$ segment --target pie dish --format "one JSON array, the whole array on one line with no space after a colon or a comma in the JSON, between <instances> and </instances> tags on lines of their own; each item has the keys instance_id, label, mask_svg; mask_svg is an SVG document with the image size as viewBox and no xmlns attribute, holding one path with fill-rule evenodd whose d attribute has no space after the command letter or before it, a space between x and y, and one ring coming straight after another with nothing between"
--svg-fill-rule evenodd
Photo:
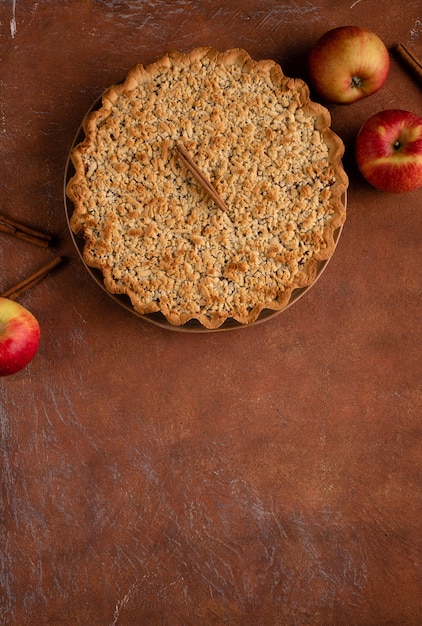
<instances>
[{"instance_id":1,"label":"pie dish","mask_svg":"<svg viewBox=\"0 0 422 626\"><path fill-rule=\"evenodd\" d=\"M134 311L146 317L158 314L174 328L194 323L209 331L230 324L247 326L288 307L295 294L313 284L322 266L332 257L338 236L346 218L345 197L348 181L341 162L344 150L342 141L331 129L328 109L310 100L308 87L302 80L285 77L279 65L272 60L254 61L245 50L233 49L222 53L206 46L187 53L171 52L149 66L136 65L121 84L111 86L102 96L100 105L83 119L83 139L73 147L70 158L74 171L65 188L72 207L68 220L73 234L82 238L82 256L87 266L100 272L106 291L115 296L126 295ZM181 145L204 178L201 183L179 151ZM206 186L204 180L209 183L218 200Z\"/></svg>"}]
</instances>

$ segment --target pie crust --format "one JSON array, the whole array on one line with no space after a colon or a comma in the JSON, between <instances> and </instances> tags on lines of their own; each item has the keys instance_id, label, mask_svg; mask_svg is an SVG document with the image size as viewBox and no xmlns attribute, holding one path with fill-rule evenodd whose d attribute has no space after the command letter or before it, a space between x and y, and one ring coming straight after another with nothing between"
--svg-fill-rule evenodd
<instances>
[{"instance_id":1,"label":"pie crust","mask_svg":"<svg viewBox=\"0 0 422 626\"><path fill-rule=\"evenodd\" d=\"M171 52L149 66L138 65L128 73L125 81L104 91L101 106L86 117L83 124L84 138L70 153L75 172L65 190L74 207L69 221L73 232L84 237L83 258L88 265L102 271L105 287L111 294L127 294L135 311L144 315L160 311L171 325L182 325L195 318L207 329L217 329L230 318L244 325L253 323L264 309L279 311L288 306L293 290L308 286L315 280L319 263L330 258L335 248L335 234L347 217L343 198L349 183L341 162L345 145L330 128L331 118L327 109L310 100L308 87L302 80L285 77L279 65L271 60L255 61L242 48L221 52L206 46L187 53ZM222 210L187 169L175 146L182 143L224 202L228 210Z\"/></svg>"}]
</instances>

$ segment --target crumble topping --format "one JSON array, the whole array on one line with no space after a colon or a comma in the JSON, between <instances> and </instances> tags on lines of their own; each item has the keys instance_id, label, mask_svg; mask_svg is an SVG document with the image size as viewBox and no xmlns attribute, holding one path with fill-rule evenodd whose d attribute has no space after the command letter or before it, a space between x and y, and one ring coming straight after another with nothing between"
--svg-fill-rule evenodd
<instances>
[{"instance_id":1,"label":"crumble topping","mask_svg":"<svg viewBox=\"0 0 422 626\"><path fill-rule=\"evenodd\" d=\"M273 61L254 62L243 50L220 53L205 47L187 55L172 53L151 66L134 68L122 85L112 87L104 94L101 108L90 115L85 124L85 139L71 154L76 172L66 191L76 207L70 222L73 230L85 237L84 256L87 263L102 270L106 287L111 293L126 293L137 311L143 314L161 311L171 324L182 324L195 317L209 328L219 327L229 316L244 324L255 320L263 308L280 309L287 305L293 289L307 285L315 278L317 263L330 257L334 250L333 232L346 219L341 197L348 183L340 162L343 145L329 128L329 113L321 106L310 102L304 82L287 78ZM223 212L206 193L177 156L176 143L182 142L200 169L212 183L229 209Z\"/></svg>"}]
</instances>

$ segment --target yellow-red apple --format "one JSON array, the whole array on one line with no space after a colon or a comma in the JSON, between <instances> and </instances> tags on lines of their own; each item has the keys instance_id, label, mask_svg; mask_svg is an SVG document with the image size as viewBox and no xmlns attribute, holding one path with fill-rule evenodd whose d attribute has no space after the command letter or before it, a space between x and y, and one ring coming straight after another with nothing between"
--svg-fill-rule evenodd
<instances>
[{"instance_id":1,"label":"yellow-red apple","mask_svg":"<svg viewBox=\"0 0 422 626\"><path fill-rule=\"evenodd\" d=\"M0 297L0 376L7 376L16 373L28 365L35 355L38 349L40 338L40 329L38 321L32 313L20 304L12 300L6 298Z\"/></svg>"},{"instance_id":2,"label":"yellow-red apple","mask_svg":"<svg viewBox=\"0 0 422 626\"><path fill-rule=\"evenodd\" d=\"M397 193L411 191L422 187L422 118L411 112L399 109L392 109L382 111L368 119L360 129L356 139L355 152L358 168L366 180L379 190Z\"/></svg>"},{"instance_id":3,"label":"yellow-red apple","mask_svg":"<svg viewBox=\"0 0 422 626\"><path fill-rule=\"evenodd\" d=\"M371 95L381 88L387 78L390 66L390 59L388 51L380 37L371 31L360 27L351 25L338 27L326 32L311 49L308 58L308 66L311 83L319 95L326 101L341 104L349 104Z\"/></svg>"}]
</instances>

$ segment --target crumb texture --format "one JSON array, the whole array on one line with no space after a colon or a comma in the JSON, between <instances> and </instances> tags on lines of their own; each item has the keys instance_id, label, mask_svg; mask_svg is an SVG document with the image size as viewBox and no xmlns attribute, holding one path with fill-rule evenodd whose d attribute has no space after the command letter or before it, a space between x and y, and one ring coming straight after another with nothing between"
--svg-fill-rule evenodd
<instances>
[{"instance_id":1,"label":"crumb texture","mask_svg":"<svg viewBox=\"0 0 422 626\"><path fill-rule=\"evenodd\" d=\"M244 50L231 50L221 54L210 48L199 48L188 54L171 53L150 66L136 66L121 85L111 87L103 96L101 107L89 115L84 123L85 139L71 153L75 172L66 190L75 207L70 223L74 232L84 236L84 258L88 265L101 269L106 287L111 293L128 295L134 308L142 315L160 311L171 324L183 324L195 318L208 328L218 328L229 317L245 325L256 320L263 308L278 310L288 305L293 289L309 285L315 278L318 263L334 254L334 231L345 222L345 211L342 199L348 181L341 164L343 142L329 129L330 119L326 109L310 101L306 84L286 77L274 61L253 61ZM181 141L204 174L210 180L227 207L227 212L220 209L186 168L175 147Z\"/></svg>"}]
</instances>

